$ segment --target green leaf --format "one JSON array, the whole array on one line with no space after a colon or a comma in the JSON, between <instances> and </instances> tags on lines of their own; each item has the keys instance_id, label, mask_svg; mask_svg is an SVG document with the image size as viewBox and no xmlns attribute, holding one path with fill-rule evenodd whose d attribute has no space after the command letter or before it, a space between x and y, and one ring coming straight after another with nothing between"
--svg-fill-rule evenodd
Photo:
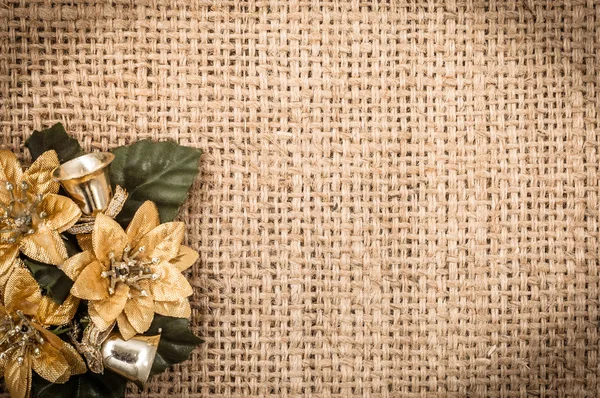
<instances>
[{"instance_id":1,"label":"green leaf","mask_svg":"<svg viewBox=\"0 0 600 398\"><path fill-rule=\"evenodd\" d=\"M42 289L43 293L50 296L53 300L61 305L68 296L73 283L69 277L55 265L51 265L38 262L26 257L21 258L33 275L34 278L38 283Z\"/></svg>"},{"instance_id":2,"label":"green leaf","mask_svg":"<svg viewBox=\"0 0 600 398\"><path fill-rule=\"evenodd\" d=\"M122 377L106 369L103 374L97 374L90 371L81 375L73 376L64 384L55 384L45 380L34 372L32 382L32 397L41 398L119 398L124 397L126 388L127 381Z\"/></svg>"},{"instance_id":3,"label":"green leaf","mask_svg":"<svg viewBox=\"0 0 600 398\"><path fill-rule=\"evenodd\" d=\"M110 168L112 186L119 185L126 189L129 195L123 209L115 219L124 227L129 223L135 212L147 199L155 202L159 211L161 222L172 221L177 215L179 208L185 200L188 192L198 172L198 163L201 153L199 149L182 146L174 142L154 142L147 140L142 140L131 145L117 148L113 151L115 158Z\"/></svg>"},{"instance_id":4,"label":"green leaf","mask_svg":"<svg viewBox=\"0 0 600 398\"><path fill-rule=\"evenodd\" d=\"M194 348L203 342L203 340L194 335L189 328L189 320L185 318L178 318L163 316L155 314L154 319L149 329L145 334L148 335L154 335L159 334L159 329L162 329L161 337L151 372L152 375L162 373L165 369L174 364L186 361Z\"/></svg>"},{"instance_id":5,"label":"green leaf","mask_svg":"<svg viewBox=\"0 0 600 398\"><path fill-rule=\"evenodd\" d=\"M44 152L52 149L56 151L60 162L62 163L84 154L83 150L76 139L69 136L61 123L57 123L50 128L40 131L34 131L32 135L26 140L25 145L29 150L33 160L37 159Z\"/></svg>"}]
</instances>

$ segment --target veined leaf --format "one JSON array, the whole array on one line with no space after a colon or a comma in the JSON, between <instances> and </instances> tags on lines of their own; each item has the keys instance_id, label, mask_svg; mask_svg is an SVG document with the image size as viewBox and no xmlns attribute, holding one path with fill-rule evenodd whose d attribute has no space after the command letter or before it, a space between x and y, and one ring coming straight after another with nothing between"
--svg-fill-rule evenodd
<instances>
[{"instance_id":1,"label":"veined leaf","mask_svg":"<svg viewBox=\"0 0 600 398\"><path fill-rule=\"evenodd\" d=\"M199 149L182 146L174 142L154 142L147 140L142 140L131 145L117 148L113 152L115 158L110 167L111 181L113 185L119 185L127 190L129 196L122 210L116 218L119 223L125 227L144 201L151 200L156 204L159 211L161 223L173 220L177 215L179 208L185 200L188 192L198 172L198 163L201 153Z\"/></svg>"},{"instance_id":2,"label":"veined leaf","mask_svg":"<svg viewBox=\"0 0 600 398\"><path fill-rule=\"evenodd\" d=\"M59 157L60 164L84 154L83 150L76 139L69 136L61 123L56 123L50 128L40 131L34 131L32 135L26 140L25 145L29 150L31 155L34 160L46 151L54 149Z\"/></svg>"},{"instance_id":3,"label":"veined leaf","mask_svg":"<svg viewBox=\"0 0 600 398\"><path fill-rule=\"evenodd\" d=\"M204 341L193 334L189 328L189 320L185 318L178 318L163 316L155 314L154 319L149 329L145 334L148 335L154 335L159 334L159 329L162 329L161 337L152 369L150 374L155 374L162 373L165 369L174 364L186 361L194 348Z\"/></svg>"}]
</instances>

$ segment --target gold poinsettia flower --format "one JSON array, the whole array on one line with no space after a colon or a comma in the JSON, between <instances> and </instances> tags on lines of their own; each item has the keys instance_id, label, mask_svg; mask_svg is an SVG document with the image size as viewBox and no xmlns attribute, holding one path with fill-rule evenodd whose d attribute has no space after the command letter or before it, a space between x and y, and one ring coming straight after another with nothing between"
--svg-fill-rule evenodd
<instances>
[{"instance_id":1,"label":"gold poinsettia flower","mask_svg":"<svg viewBox=\"0 0 600 398\"><path fill-rule=\"evenodd\" d=\"M12 398L24 398L29 396L31 387L32 369L43 378L54 383L65 383L72 375L84 373L86 369L85 362L73 347L46 329L48 326L65 324L72 320L80 300L70 295L60 306L50 298L42 295L39 287L30 272L20 264L16 264L14 271L8 281L5 289L4 305L0 305L0 371L3 375Z\"/></svg>"},{"instance_id":2,"label":"gold poinsettia flower","mask_svg":"<svg viewBox=\"0 0 600 398\"><path fill-rule=\"evenodd\" d=\"M104 214L97 215L92 236L92 249L79 253L65 261L60 267L75 283L70 291L72 295L88 301L89 316L99 330L104 331L116 321L122 335L125 340L148 330L155 314L177 317L189 317L191 313L188 297L192 294L192 288L181 272L191 266L198 259L198 252L180 244L184 237L184 224L180 222L171 222L160 224L158 211L154 203L148 200L138 209L125 232L118 223Z\"/></svg>"},{"instance_id":3,"label":"gold poinsettia flower","mask_svg":"<svg viewBox=\"0 0 600 398\"><path fill-rule=\"evenodd\" d=\"M11 272L11 267L20 251L32 259L45 263L59 265L67 258L67 250L60 234L75 224L81 214L79 207L70 199L64 196L58 195L59 185L52 177L53 170L59 166L57 154L53 150L43 153L24 173L14 153L7 150L0 150L0 283L3 287Z\"/></svg>"}]
</instances>

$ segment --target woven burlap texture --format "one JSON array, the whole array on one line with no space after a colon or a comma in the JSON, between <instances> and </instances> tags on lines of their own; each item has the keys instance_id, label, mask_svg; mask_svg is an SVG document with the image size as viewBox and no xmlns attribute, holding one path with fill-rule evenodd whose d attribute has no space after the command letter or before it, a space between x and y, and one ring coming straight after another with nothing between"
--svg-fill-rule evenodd
<instances>
[{"instance_id":1,"label":"woven burlap texture","mask_svg":"<svg viewBox=\"0 0 600 398\"><path fill-rule=\"evenodd\" d=\"M596 397L599 393L599 284L600 2L588 1L356 1L60 0L4 0L0 5L0 125L3 147L15 150L24 161L30 159L22 144L33 131L60 121L90 150L106 150L141 139L170 140L203 149L201 173L180 216L187 224L186 244L200 251L200 259L188 275L195 291L192 301L194 331L206 341L187 361L152 379L144 390L129 386L130 397L435 397Z\"/></svg>"}]
</instances>

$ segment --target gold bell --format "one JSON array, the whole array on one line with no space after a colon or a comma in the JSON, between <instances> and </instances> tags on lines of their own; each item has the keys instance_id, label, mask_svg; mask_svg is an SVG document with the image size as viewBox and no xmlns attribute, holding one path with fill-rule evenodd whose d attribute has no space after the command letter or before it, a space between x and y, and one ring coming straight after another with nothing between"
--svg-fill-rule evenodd
<instances>
[{"instance_id":1,"label":"gold bell","mask_svg":"<svg viewBox=\"0 0 600 398\"><path fill-rule=\"evenodd\" d=\"M119 333L113 333L103 343L101 349L104 367L130 380L143 383L147 381L155 358L160 339L160 335L150 336L137 335L126 341L122 339Z\"/></svg>"},{"instance_id":2,"label":"gold bell","mask_svg":"<svg viewBox=\"0 0 600 398\"><path fill-rule=\"evenodd\" d=\"M81 209L85 215L92 216L106 209L112 197L112 191L109 178L108 167L110 163L114 160L114 154L107 152L94 152L73 159L54 169L53 178L60 183Z\"/></svg>"}]
</instances>

